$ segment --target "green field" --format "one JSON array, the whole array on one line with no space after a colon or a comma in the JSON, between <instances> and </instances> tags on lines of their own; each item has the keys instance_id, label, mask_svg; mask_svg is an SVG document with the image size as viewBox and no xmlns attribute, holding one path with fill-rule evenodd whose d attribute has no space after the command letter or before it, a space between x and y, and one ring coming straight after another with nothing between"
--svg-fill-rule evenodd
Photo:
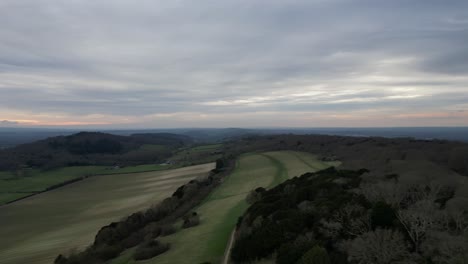
<instances>
[{"instance_id":1,"label":"green field","mask_svg":"<svg viewBox=\"0 0 468 264\"><path fill-rule=\"evenodd\" d=\"M19 177L10 172L0 172L0 205L16 199L46 190L48 187L74 179L86 176L110 174L133 173L139 172L163 170L168 168L168 166L151 164L147 165L130 166L117 169L107 166L85 166L67 167L46 171L42 171L38 169L25 169Z\"/></svg>"},{"instance_id":2,"label":"green field","mask_svg":"<svg viewBox=\"0 0 468 264\"><path fill-rule=\"evenodd\" d=\"M110 166L82 166L68 167L45 171L38 169L23 169L19 175L15 175L11 172L4 171L0 171L0 205L4 204L22 197L41 192L51 186L65 182L70 180L87 176L130 173L156 171L184 166L188 166L198 164L211 163L222 156L219 154L213 154L213 152L219 151L223 144L210 144L208 145L201 145L189 148L183 149L174 154L171 165L166 165L150 164L146 165L130 166L114 169ZM141 154L151 155L152 152L164 150L167 147L159 145L144 145L134 152Z\"/></svg>"},{"instance_id":3,"label":"green field","mask_svg":"<svg viewBox=\"0 0 468 264\"><path fill-rule=\"evenodd\" d=\"M222 146L222 144L211 144L209 145L205 145L197 146L190 149L193 151L214 151L219 150Z\"/></svg>"},{"instance_id":4,"label":"green field","mask_svg":"<svg viewBox=\"0 0 468 264\"><path fill-rule=\"evenodd\" d=\"M181 149L172 156L170 160L175 164L179 164L185 166L204 163L213 162L222 156L219 152L222 148L223 144L210 144L208 145L201 145L188 148Z\"/></svg>"},{"instance_id":5,"label":"green field","mask_svg":"<svg viewBox=\"0 0 468 264\"><path fill-rule=\"evenodd\" d=\"M318 161L314 155L297 152L284 151L280 152L270 152L259 154L251 154L242 156L237 162L235 171L195 210L200 214L201 224L193 228L180 230L173 235L161 239L171 244L171 249L167 252L150 260L140 263L156 263L160 264L179 263L200 263L206 261L213 263L220 263L226 248L230 235L233 230L238 219L248 207L245 198L248 192L258 187L272 187L291 177L298 176L304 173L323 169L332 165L340 165L336 162L329 164ZM113 262L114 264L135 263L131 258L131 250Z\"/></svg>"},{"instance_id":6,"label":"green field","mask_svg":"<svg viewBox=\"0 0 468 264\"><path fill-rule=\"evenodd\" d=\"M128 174L97 176L47 192L8 205L0 206L0 264L20 264L29 263L33 264L52 263L54 258L61 253L66 253L73 249L82 250L93 241L95 235L101 227L139 210L147 208L151 205L171 195L176 188L194 178L206 175L214 167L213 163L170 170Z\"/></svg>"}]
</instances>

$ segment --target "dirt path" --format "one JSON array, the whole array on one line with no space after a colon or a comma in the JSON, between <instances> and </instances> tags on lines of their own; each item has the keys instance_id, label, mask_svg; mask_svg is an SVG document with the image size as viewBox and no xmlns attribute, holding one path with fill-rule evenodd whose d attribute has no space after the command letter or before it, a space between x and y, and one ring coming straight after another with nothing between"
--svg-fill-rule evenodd
<instances>
[{"instance_id":1,"label":"dirt path","mask_svg":"<svg viewBox=\"0 0 468 264\"><path fill-rule=\"evenodd\" d=\"M230 259L230 255L233 244L234 244L235 230L233 230L230 237L228 244L228 245L224 254L222 264L228 264Z\"/></svg>"}]
</instances>

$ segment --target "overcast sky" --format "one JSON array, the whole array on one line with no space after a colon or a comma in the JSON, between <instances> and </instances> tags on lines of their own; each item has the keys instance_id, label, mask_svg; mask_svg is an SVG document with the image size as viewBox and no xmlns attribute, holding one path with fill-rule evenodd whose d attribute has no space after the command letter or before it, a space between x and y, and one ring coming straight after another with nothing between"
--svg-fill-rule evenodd
<instances>
[{"instance_id":1,"label":"overcast sky","mask_svg":"<svg viewBox=\"0 0 468 264\"><path fill-rule=\"evenodd\" d=\"M65 126L88 125L104 127L144 128L191 127L337 127L360 126L468 126L468 1L432 0L262 0L163 1L147 0L0 0L0 126Z\"/></svg>"}]
</instances>

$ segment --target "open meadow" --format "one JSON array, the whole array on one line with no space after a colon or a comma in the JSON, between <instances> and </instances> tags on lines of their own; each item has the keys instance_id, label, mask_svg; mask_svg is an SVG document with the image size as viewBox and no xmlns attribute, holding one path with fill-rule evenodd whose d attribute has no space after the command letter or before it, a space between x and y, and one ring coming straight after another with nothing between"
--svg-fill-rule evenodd
<instances>
[{"instance_id":1,"label":"open meadow","mask_svg":"<svg viewBox=\"0 0 468 264\"><path fill-rule=\"evenodd\" d=\"M161 239L161 241L171 243L171 249L167 252L154 258L140 263L159 263L163 264L176 263L200 263L204 262L221 263L229 239L238 219L248 207L245 198L250 191L258 187L270 188L292 177L319 170L332 166L338 166L339 162L329 163L320 162L314 155L308 153L287 151L270 152L255 154L248 154L241 156L237 162L234 172L226 178L222 185L215 189L199 207L194 209L201 217L201 225L187 229L182 229L170 236ZM129 250L120 257L112 262L116 264L135 263L131 258L131 250Z\"/></svg>"},{"instance_id":2,"label":"open meadow","mask_svg":"<svg viewBox=\"0 0 468 264\"><path fill-rule=\"evenodd\" d=\"M2 264L21 264L28 263L33 264L52 263L54 258L61 253L66 253L72 250L82 250L93 241L95 235L100 228L135 212L146 208L169 196L181 185L195 178L205 176L214 168L214 163L200 165L170 170L137 173L96 176L4 206L0 206L0 259Z\"/></svg>"}]
</instances>

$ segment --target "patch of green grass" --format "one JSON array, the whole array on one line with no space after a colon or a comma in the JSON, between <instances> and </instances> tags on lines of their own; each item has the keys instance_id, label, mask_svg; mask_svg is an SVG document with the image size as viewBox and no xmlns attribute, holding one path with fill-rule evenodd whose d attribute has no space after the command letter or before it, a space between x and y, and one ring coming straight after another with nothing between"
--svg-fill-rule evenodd
<instances>
[{"instance_id":1,"label":"patch of green grass","mask_svg":"<svg viewBox=\"0 0 468 264\"><path fill-rule=\"evenodd\" d=\"M270 188L273 187L278 184L279 184L288 179L288 171L283 163L272 155L264 154L260 154L263 156L269 159L275 167L276 171L275 176L274 174L274 179L271 185L266 187Z\"/></svg>"},{"instance_id":2,"label":"patch of green grass","mask_svg":"<svg viewBox=\"0 0 468 264\"><path fill-rule=\"evenodd\" d=\"M208 145L202 145L189 148L182 149L177 152L172 156L170 160L176 164L183 165L183 166L211 162L213 162L222 157L222 155L213 153L220 149L222 146L222 144L212 144Z\"/></svg>"},{"instance_id":3,"label":"patch of green grass","mask_svg":"<svg viewBox=\"0 0 468 264\"><path fill-rule=\"evenodd\" d=\"M6 192L4 193L0 193L0 205L8 202L13 201L20 198L33 194L35 193L10 193Z\"/></svg>"},{"instance_id":4,"label":"patch of green grass","mask_svg":"<svg viewBox=\"0 0 468 264\"><path fill-rule=\"evenodd\" d=\"M206 176L210 170L214 168L214 163L169 170L140 173L97 176L47 192L35 196L18 202L0 207L0 227L9 227L0 229L0 262L7 264L20 264L27 263L36 264L51 263L58 254L67 253L74 248L81 250L91 243L100 228L135 212L145 209L169 196L181 185L197 177Z\"/></svg>"},{"instance_id":5,"label":"patch of green grass","mask_svg":"<svg viewBox=\"0 0 468 264\"><path fill-rule=\"evenodd\" d=\"M193 151L214 151L220 149L222 146L222 144L211 144L209 145L205 145L197 146L190 149Z\"/></svg>"},{"instance_id":6,"label":"patch of green grass","mask_svg":"<svg viewBox=\"0 0 468 264\"><path fill-rule=\"evenodd\" d=\"M143 145L137 150L146 151L159 151L166 150L169 148L166 146L162 145L146 144L147 145Z\"/></svg>"},{"instance_id":7,"label":"patch of green grass","mask_svg":"<svg viewBox=\"0 0 468 264\"><path fill-rule=\"evenodd\" d=\"M7 171L0 171L0 180L8 179L12 177L12 173Z\"/></svg>"}]
</instances>

